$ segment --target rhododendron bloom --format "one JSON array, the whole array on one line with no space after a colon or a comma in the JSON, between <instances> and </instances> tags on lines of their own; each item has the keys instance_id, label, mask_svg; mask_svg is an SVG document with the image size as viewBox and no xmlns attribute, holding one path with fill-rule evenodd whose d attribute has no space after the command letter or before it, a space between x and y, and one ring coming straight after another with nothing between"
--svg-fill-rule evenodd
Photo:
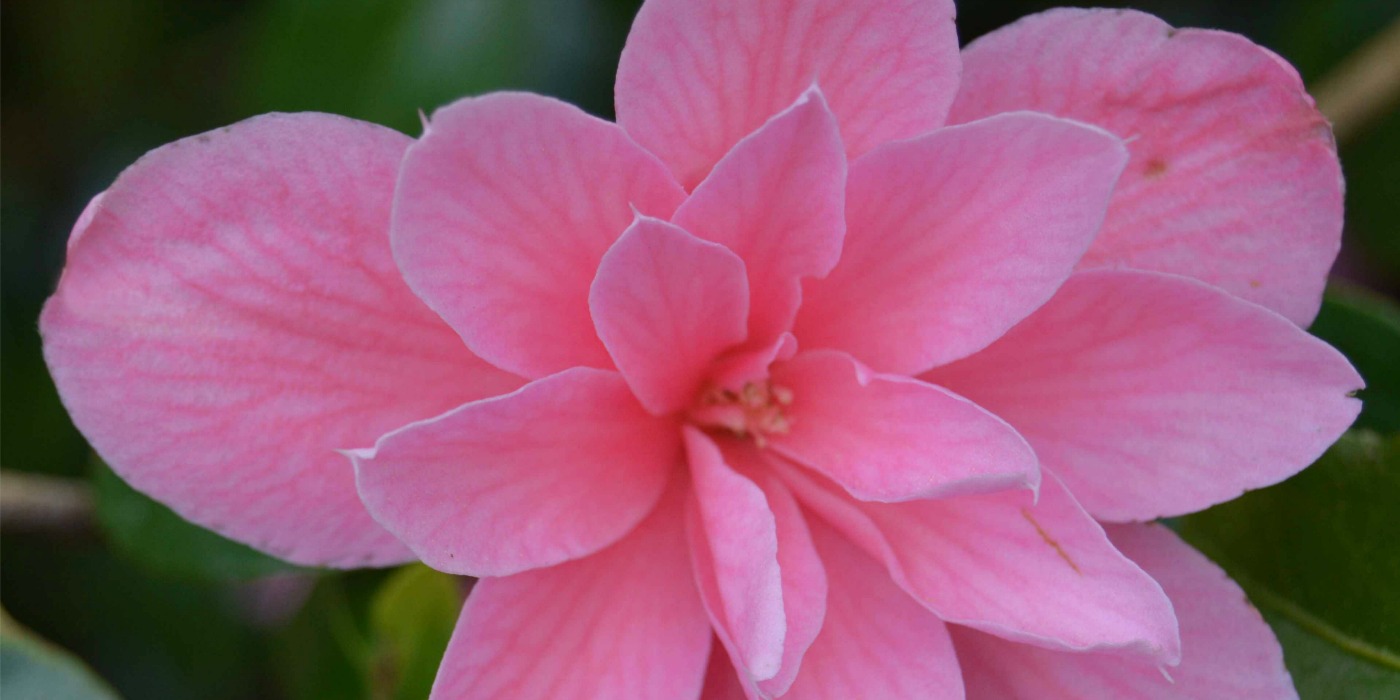
<instances>
[{"instance_id":1,"label":"rhododendron bloom","mask_svg":"<svg viewBox=\"0 0 1400 700\"><path fill-rule=\"evenodd\" d=\"M442 571L478 576L434 687L435 698L1286 698L1294 693L1273 634L1225 575L1151 519L1192 512L1288 477L1314 460L1357 416L1360 379L1342 355L1305 333L1339 243L1342 181L1328 127L1285 62L1234 34L1172 28L1143 13L1068 9L1032 16L959 50L948 0L647 0L619 65L615 125L543 96L512 93L465 99L435 112L420 140L354 121L316 114L265 116L161 148L132 166L77 222L63 279L42 320L48 363L76 423L119 474L195 522L295 562L335 566L385 565L417 558Z\"/></svg>"}]
</instances>

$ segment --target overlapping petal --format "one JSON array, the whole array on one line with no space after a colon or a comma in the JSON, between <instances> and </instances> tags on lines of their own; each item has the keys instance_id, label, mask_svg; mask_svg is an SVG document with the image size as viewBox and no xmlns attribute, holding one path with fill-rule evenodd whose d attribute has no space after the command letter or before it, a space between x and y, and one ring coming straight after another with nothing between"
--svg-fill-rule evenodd
<instances>
[{"instance_id":1,"label":"overlapping petal","mask_svg":"<svg viewBox=\"0 0 1400 700\"><path fill-rule=\"evenodd\" d=\"M608 698L645 698L690 700L700 695L712 634L695 588L681 520L683 493L678 479L652 514L622 540L591 556L544 569L479 581L470 595L442 663L431 697L435 700L546 700Z\"/></svg>"},{"instance_id":2,"label":"overlapping petal","mask_svg":"<svg viewBox=\"0 0 1400 700\"><path fill-rule=\"evenodd\" d=\"M373 449L352 451L361 498L375 518L402 539L425 563L445 572L478 576L502 576L586 556L620 539L652 510L681 458L679 432L674 421L648 415L616 372L577 367L531 383L511 394L464 405L438 417L413 424L382 437Z\"/></svg>"},{"instance_id":3,"label":"overlapping petal","mask_svg":"<svg viewBox=\"0 0 1400 700\"><path fill-rule=\"evenodd\" d=\"M71 238L64 275L41 320L46 359L65 406L96 450L123 478L194 522L293 562L316 565L357 566L395 563L409 557L403 546L371 520L356 496L352 468L334 450L368 444L385 432L467 401L513 390L522 380L481 363L405 286L392 260L387 232L395 173L409 139L381 127L325 114L264 116L158 148L127 170L85 212Z\"/></svg>"},{"instance_id":4,"label":"overlapping petal","mask_svg":"<svg viewBox=\"0 0 1400 700\"><path fill-rule=\"evenodd\" d=\"M1339 249L1342 224L1342 176L1329 125L1315 107L1295 70L1278 56L1238 35L1210 30L1178 30L1149 15L1134 11L1059 9L1032 16L978 39L964 51L964 80L949 120L957 124L1005 111L1031 109L1100 125L1126 140L1133 156L1118 188L1098 242L1085 258L1084 267L1130 267L1192 276L1275 310L1302 326L1316 315L1327 273Z\"/></svg>"},{"instance_id":5,"label":"overlapping petal","mask_svg":"<svg viewBox=\"0 0 1400 700\"><path fill-rule=\"evenodd\" d=\"M1017 491L891 504L857 502L818 478L774 462L803 503L885 565L896 584L945 621L969 626L1011 640L1055 649L1114 651L1170 664L1180 657L1180 645L1171 605L1156 582L1114 548L1100 528L1051 474L1043 480L1038 502L1028 491Z\"/></svg>"},{"instance_id":6,"label":"overlapping petal","mask_svg":"<svg viewBox=\"0 0 1400 700\"><path fill-rule=\"evenodd\" d=\"M681 229L656 219L639 218L604 256L591 289L589 303L598 334L638 399L652 412L662 414L678 410L695 400L711 364L724 350L746 339L749 298L744 262L723 246L698 239Z\"/></svg>"},{"instance_id":7,"label":"overlapping petal","mask_svg":"<svg viewBox=\"0 0 1400 700\"><path fill-rule=\"evenodd\" d=\"M697 236L721 244L740 256L747 266L750 294L749 338L754 343L765 344L789 329L801 299L800 277L826 275L839 259L844 231L844 191L846 183L846 164L837 125L819 90L812 89L797 102L736 145L675 213L673 222Z\"/></svg>"},{"instance_id":8,"label":"overlapping petal","mask_svg":"<svg viewBox=\"0 0 1400 700\"><path fill-rule=\"evenodd\" d=\"M734 144L784 109L813 83L822 85L840 122L847 153L855 157L884 142L914 136L941 126L958 85L959 61L952 0L818 0L811 2L752 2L748 0L648 0L639 11L617 69L616 102L619 123L643 145L666 162L688 189L697 185Z\"/></svg>"},{"instance_id":9,"label":"overlapping petal","mask_svg":"<svg viewBox=\"0 0 1400 700\"><path fill-rule=\"evenodd\" d=\"M1351 396L1363 382L1342 354L1273 313L1194 280L1150 272L1094 271L1075 274L1048 304L989 348L967 359L929 373L926 378L954 390L1009 421L1030 441L1043 463L1060 476L1090 512L1105 521L1141 520L1192 512L1286 478L1314 461L1356 419L1361 403Z\"/></svg>"},{"instance_id":10,"label":"overlapping petal","mask_svg":"<svg viewBox=\"0 0 1400 700\"><path fill-rule=\"evenodd\" d=\"M1270 628L1237 586L1216 566L1164 528L1156 525L1123 525L1108 528L1114 544L1160 582L1173 603L1182 628L1182 663L1165 671L1151 662L1099 654L1071 654L1017 644L963 628L953 630L970 700L1077 700L1083 698L1130 698L1146 700L1287 700L1298 697L1283 662L1282 652Z\"/></svg>"},{"instance_id":11,"label":"overlapping petal","mask_svg":"<svg viewBox=\"0 0 1400 700\"><path fill-rule=\"evenodd\" d=\"M906 377L873 373L843 353L827 350L804 353L773 368L772 382L791 391L794 403L786 409L791 420L788 434L772 436L774 450L831 478L858 499L874 501L903 501L1038 485L1039 471L1036 456L1027 443L1011 426L969 401L939 387Z\"/></svg>"},{"instance_id":12,"label":"overlapping petal","mask_svg":"<svg viewBox=\"0 0 1400 700\"><path fill-rule=\"evenodd\" d=\"M810 528L830 581L830 593L825 622L788 697L794 700L844 700L851 697L866 700L900 700L908 698L934 698L956 700L964 696L961 674L948 629L936 616L919 605L889 579L882 567L843 536L816 519Z\"/></svg>"},{"instance_id":13,"label":"overlapping petal","mask_svg":"<svg viewBox=\"0 0 1400 700\"><path fill-rule=\"evenodd\" d=\"M807 281L794 332L805 348L841 348L879 371L911 375L982 349L1051 297L1095 239L1128 152L1117 138L1099 129L1039 114L1005 114L882 147L852 164L847 192L847 230L840 262L826 279Z\"/></svg>"},{"instance_id":14,"label":"overlapping petal","mask_svg":"<svg viewBox=\"0 0 1400 700\"><path fill-rule=\"evenodd\" d=\"M391 233L394 254L410 286L459 333L470 348L493 364L533 379L575 366L612 367L611 360L595 333L588 309L589 289L603 254L632 222L636 212L667 219L685 195L661 163L630 140L617 125L589 116L571 105L531 94L498 93L463 100L437 111L425 134L408 150L398 182Z\"/></svg>"}]
</instances>

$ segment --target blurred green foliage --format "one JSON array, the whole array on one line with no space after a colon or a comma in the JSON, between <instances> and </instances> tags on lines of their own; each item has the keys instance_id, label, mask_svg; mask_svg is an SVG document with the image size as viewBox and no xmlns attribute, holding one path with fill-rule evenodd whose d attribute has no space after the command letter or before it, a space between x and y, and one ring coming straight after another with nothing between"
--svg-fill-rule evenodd
<instances>
[{"instance_id":1,"label":"blurred green foliage","mask_svg":"<svg viewBox=\"0 0 1400 700\"><path fill-rule=\"evenodd\" d=\"M268 111L322 110L378 122L415 135L419 116L464 95L503 89L530 90L559 97L610 118L612 76L638 0L24 0L0 4L4 176L0 183L0 385L0 466L87 479L91 452L66 417L42 362L35 320L61 269L65 237L86 202L143 152L169 141ZM185 523L97 466L91 474L102 532L55 538L4 532L0 581L6 608L37 634L76 654L126 698L423 698L458 611L461 581L417 567L345 574L292 569ZM1400 501L1395 440L1366 433L1353 436L1299 478L1182 522L1185 533L1248 585L1379 647L1395 650L1396 600L1379 573L1400 564L1388 523L1373 519ZM1393 299L1400 278L1400 113L1396 110L1341 147L1348 180L1346 242L1338 270L1358 291L1332 293L1314 330L1351 356L1368 380L1363 426L1391 434L1400 429L1399 360ZM1314 82L1398 13L1394 0L1147 0L1092 4L1138 7L1176 24L1236 30L1281 53ZM1394 691L1399 670L1357 657L1302 622L1261 602L1278 630L1304 699L1367 697ZM103 697L72 661L13 640L7 631L0 652L6 698L33 695L10 684L39 672ZM1027 14L1058 4L1042 0L963 2L958 26L965 41Z\"/></svg>"}]
</instances>

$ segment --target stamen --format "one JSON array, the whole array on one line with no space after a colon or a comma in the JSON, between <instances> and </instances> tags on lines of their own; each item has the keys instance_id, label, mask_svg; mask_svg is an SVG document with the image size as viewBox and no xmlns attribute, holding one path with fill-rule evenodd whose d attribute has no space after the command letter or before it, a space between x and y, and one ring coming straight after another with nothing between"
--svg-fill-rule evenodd
<instances>
[{"instance_id":1,"label":"stamen","mask_svg":"<svg viewBox=\"0 0 1400 700\"><path fill-rule=\"evenodd\" d=\"M785 387L773 385L767 380L746 383L738 390L712 385L702 393L697 405L690 413L690 418L699 425L726 430L737 437L752 439L755 445L761 448L767 446L769 436L788 434L792 421L784 409L792 404L794 397L793 392Z\"/></svg>"}]
</instances>

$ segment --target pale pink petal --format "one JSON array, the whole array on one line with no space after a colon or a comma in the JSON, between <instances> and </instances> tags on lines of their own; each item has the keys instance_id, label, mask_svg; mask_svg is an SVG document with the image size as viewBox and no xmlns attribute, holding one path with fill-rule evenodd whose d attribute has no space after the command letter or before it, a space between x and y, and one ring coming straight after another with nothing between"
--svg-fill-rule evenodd
<instances>
[{"instance_id":1,"label":"pale pink petal","mask_svg":"<svg viewBox=\"0 0 1400 700\"><path fill-rule=\"evenodd\" d=\"M766 462L750 443L732 439L720 439L725 458L737 471L750 479L761 488L774 518L778 540L778 562L782 572L783 602L787 627L783 649L781 668L776 675L749 688L752 695L763 697L777 697L785 693L799 672L805 654L822 628L827 600L827 579L823 565L813 544L806 519L790 489L766 466Z\"/></svg>"},{"instance_id":2,"label":"pale pink petal","mask_svg":"<svg viewBox=\"0 0 1400 700\"><path fill-rule=\"evenodd\" d=\"M624 539L592 556L543 569L479 581L469 597L444 658L431 697L437 700L593 700L599 698L631 698L692 700L700 695L712 638L709 622L697 595L681 522L682 496L679 482L661 501L654 512Z\"/></svg>"},{"instance_id":3,"label":"pale pink petal","mask_svg":"<svg viewBox=\"0 0 1400 700\"><path fill-rule=\"evenodd\" d=\"M1295 70L1276 55L1238 35L1208 30L1176 30L1151 15L1131 11L1059 9L1032 16L973 42L964 53L964 81L950 119L959 123L1006 111L1032 109L1100 125L1125 139L1132 155L1098 241L1085 258L1083 267L1129 267L1189 275L1275 310L1304 326L1316 315L1328 271L1339 249L1343 206L1341 172L1330 127L1307 94Z\"/></svg>"},{"instance_id":4,"label":"pale pink petal","mask_svg":"<svg viewBox=\"0 0 1400 700\"><path fill-rule=\"evenodd\" d=\"M847 351L877 370L899 374L914 374L967 355L989 344L1051 297L1095 238L1127 154L1119 139L1099 129L1039 114L1015 113L937 131L920 138L884 146L852 164L847 193L847 232L840 262L826 279L806 281L794 332L806 348L826 347Z\"/></svg>"},{"instance_id":5,"label":"pale pink petal","mask_svg":"<svg viewBox=\"0 0 1400 700\"><path fill-rule=\"evenodd\" d=\"M796 355L798 349L796 338L790 333L783 333L777 339L765 346L737 348L718 359L711 369L711 379L719 386L734 389L741 389L746 383L757 383L769 378L770 369L775 362L785 361Z\"/></svg>"},{"instance_id":6,"label":"pale pink petal","mask_svg":"<svg viewBox=\"0 0 1400 700\"><path fill-rule=\"evenodd\" d=\"M1171 604L1156 582L1114 548L1100 527L1080 507L1052 474L1043 480L1038 503L1026 490L893 504L855 502L837 488L795 468L774 462L799 499L872 555L884 561L896 583L940 618L1016 641L1057 649L1113 651L1148 657L1162 663L1174 663L1181 651Z\"/></svg>"},{"instance_id":7,"label":"pale pink petal","mask_svg":"<svg viewBox=\"0 0 1400 700\"><path fill-rule=\"evenodd\" d=\"M1104 520L1142 520L1191 512L1234 498L1245 490L1276 483L1313 462L1354 421L1361 403L1349 395L1362 387L1362 380L1341 354L1274 313L1188 278L1144 272L1095 271L1076 274L1048 304L985 351L925 375L1005 418L1030 441L1043 463L1058 474L1093 515Z\"/></svg>"},{"instance_id":8,"label":"pale pink petal","mask_svg":"<svg viewBox=\"0 0 1400 700\"><path fill-rule=\"evenodd\" d=\"M947 627L935 615L926 610L891 581L881 565L818 519L810 526L831 585L826 620L788 696L792 700L901 700L920 698L956 700L964 697L961 673Z\"/></svg>"},{"instance_id":9,"label":"pale pink petal","mask_svg":"<svg viewBox=\"0 0 1400 700\"><path fill-rule=\"evenodd\" d=\"M708 368L724 350L741 342L746 338L749 298L744 263L725 247L695 238L684 230L655 219L639 218L604 256L591 289L589 302L597 332L619 369L642 404L657 415L681 409L696 399Z\"/></svg>"},{"instance_id":10,"label":"pale pink petal","mask_svg":"<svg viewBox=\"0 0 1400 700\"><path fill-rule=\"evenodd\" d=\"M413 424L380 438L373 449L352 451L361 497L376 519L401 538L426 564L445 572L478 576L503 576L588 555L620 539L651 511L680 459L679 431L674 421L646 414L618 373L577 367L529 384L513 394L467 404L435 418Z\"/></svg>"},{"instance_id":11,"label":"pale pink petal","mask_svg":"<svg viewBox=\"0 0 1400 700\"><path fill-rule=\"evenodd\" d=\"M603 254L633 221L635 208L645 215L668 218L685 195L660 162L637 146L615 125L590 116L570 105L533 94L500 93L463 100L437 111L425 133L407 152L397 188L391 235L395 255L410 286L460 334L470 348L495 365L534 378L579 365L611 368L608 354L595 334L588 307L589 288Z\"/></svg>"},{"instance_id":12,"label":"pale pink petal","mask_svg":"<svg viewBox=\"0 0 1400 700\"><path fill-rule=\"evenodd\" d=\"M1011 426L973 403L942 388L902 376L875 374L845 354L827 350L804 353L773 368L772 384L790 390L793 400L785 410L790 425L786 434L771 435L772 449L833 479L859 500L894 501L939 497L1017 487L1033 487L1040 481L1036 455Z\"/></svg>"},{"instance_id":13,"label":"pale pink petal","mask_svg":"<svg viewBox=\"0 0 1400 700\"><path fill-rule=\"evenodd\" d=\"M1181 625L1182 655L1181 665L1164 670L1149 661L1090 653L1072 654L1020 645L960 627L952 630L972 700L1079 700L1085 698L1130 698L1146 700L1288 700L1297 698L1279 645L1267 623L1249 603L1243 592L1224 572L1161 525L1123 525L1108 528L1113 542L1159 581L1174 604Z\"/></svg>"},{"instance_id":14,"label":"pale pink petal","mask_svg":"<svg viewBox=\"0 0 1400 700\"><path fill-rule=\"evenodd\" d=\"M747 267L752 308L749 317L750 342L766 344L789 328L800 301L800 276L824 276L839 259L844 228L844 196L846 165L836 124L819 91L806 92L800 101L739 143L675 213L674 223L699 237L722 244L743 259Z\"/></svg>"},{"instance_id":15,"label":"pale pink petal","mask_svg":"<svg viewBox=\"0 0 1400 700\"><path fill-rule=\"evenodd\" d=\"M693 187L734 144L786 107L813 83L823 86L839 119L848 152L853 158L886 141L914 136L941 126L957 89L959 66L952 0L818 0L811 2L754 2L750 0L648 0L639 11L621 58L616 83L618 121L643 145L667 162L687 188Z\"/></svg>"},{"instance_id":16,"label":"pale pink petal","mask_svg":"<svg viewBox=\"0 0 1400 700\"><path fill-rule=\"evenodd\" d=\"M684 440L693 484L689 536L702 593L719 635L735 648L736 665L750 679L768 679L777 674L781 663L786 626L776 524L763 492L755 483L728 467L717 445L695 427L684 427Z\"/></svg>"},{"instance_id":17,"label":"pale pink petal","mask_svg":"<svg viewBox=\"0 0 1400 700\"><path fill-rule=\"evenodd\" d=\"M299 564L343 566L382 565L406 560L408 551L368 516L355 493L353 469L335 450L368 444L384 432L467 401L512 390L522 382L474 358L450 329L416 299L398 276L386 234L395 175L409 138L381 127L329 115L301 114L260 117L161 147L136 163L88 207L70 241L66 270L41 319L47 363L74 422L104 459L131 484L207 528Z\"/></svg>"}]
</instances>

